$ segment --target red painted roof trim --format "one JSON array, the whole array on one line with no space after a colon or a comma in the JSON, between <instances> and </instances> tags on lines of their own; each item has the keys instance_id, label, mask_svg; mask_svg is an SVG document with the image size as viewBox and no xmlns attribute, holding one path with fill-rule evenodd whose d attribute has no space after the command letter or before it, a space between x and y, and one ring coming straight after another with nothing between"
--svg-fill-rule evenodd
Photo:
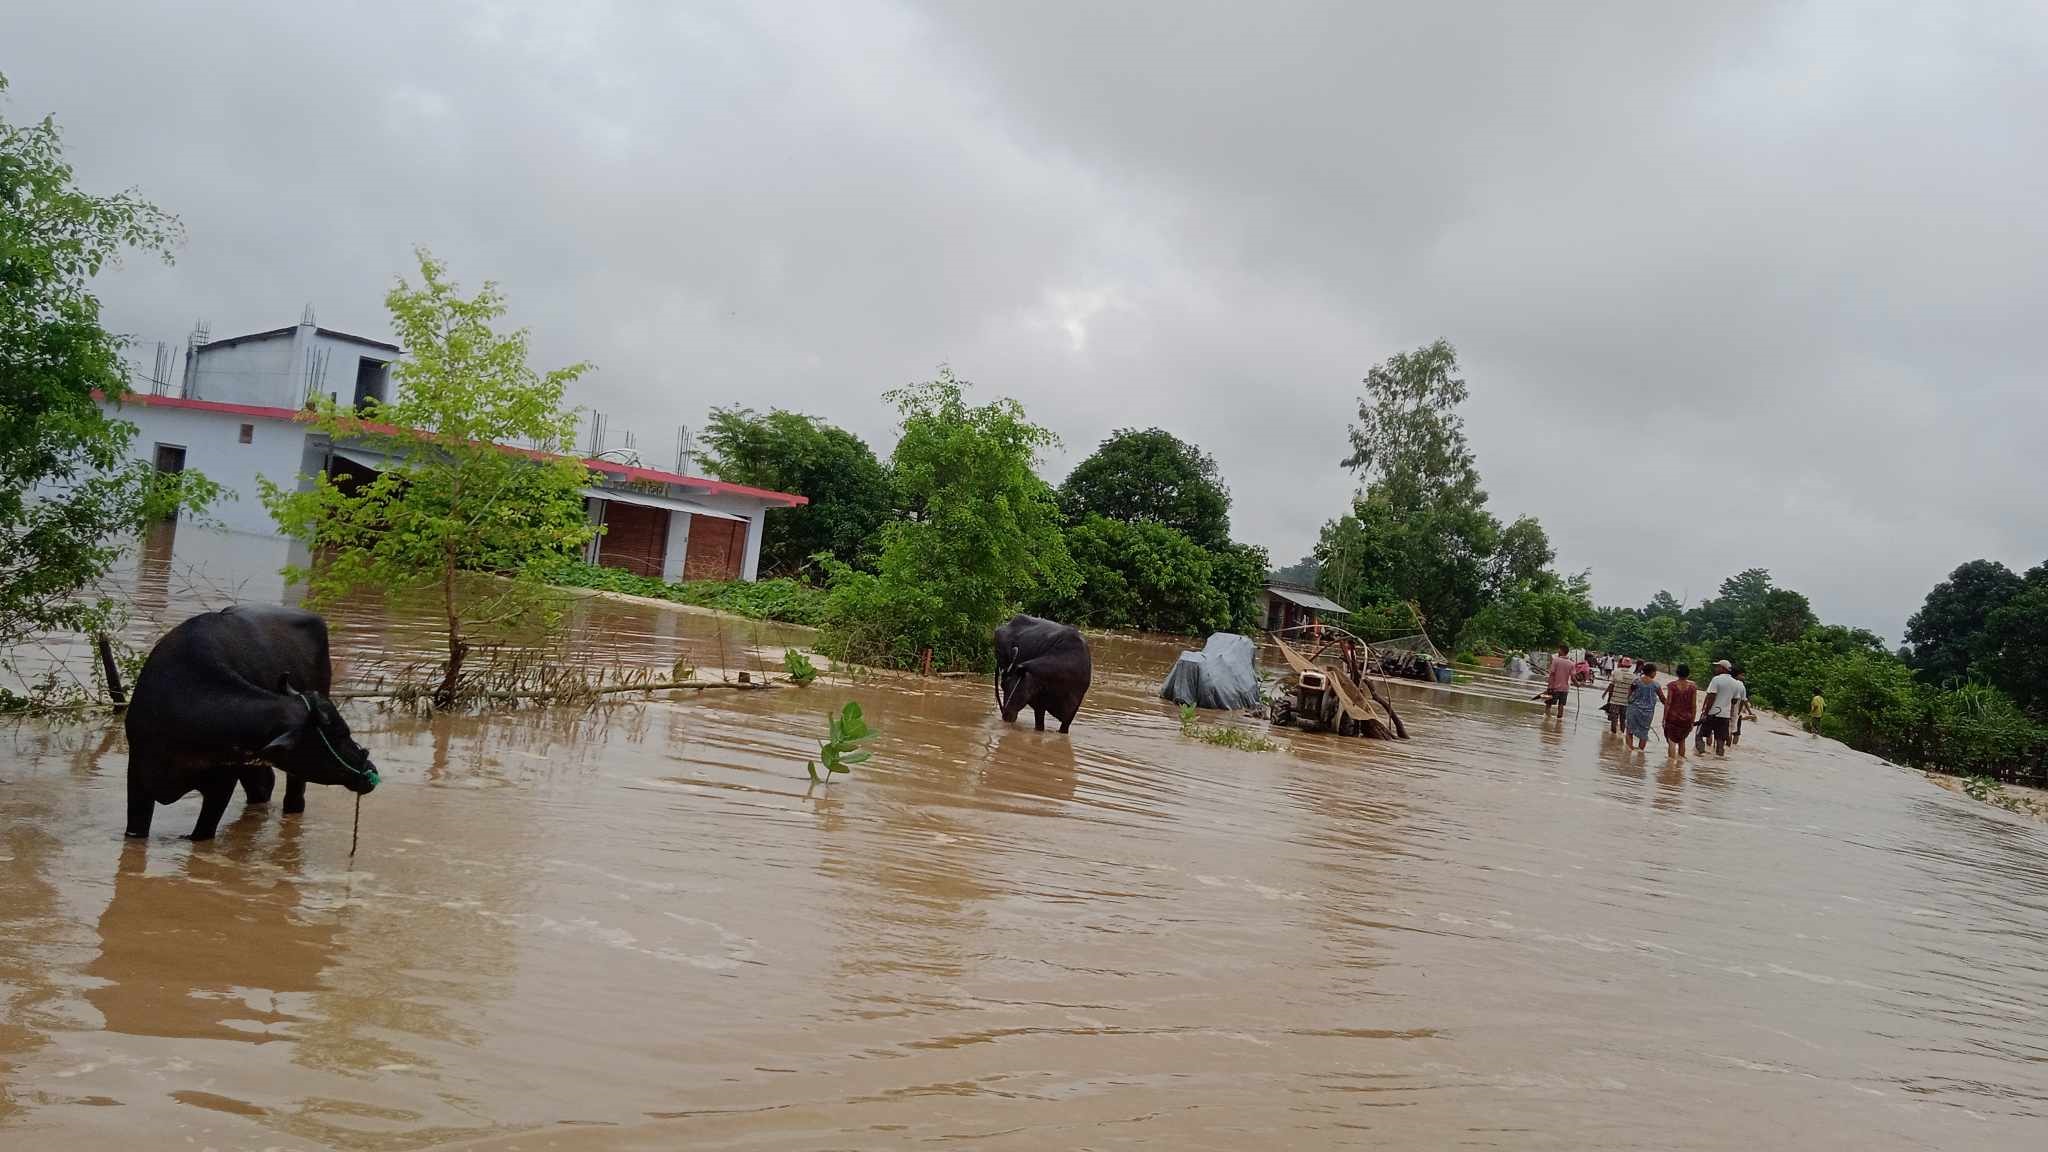
<instances>
[{"instance_id":1,"label":"red painted roof trim","mask_svg":"<svg viewBox=\"0 0 2048 1152\"><path fill-rule=\"evenodd\" d=\"M584 463L592 469L622 479L679 485L699 489L711 494L743 496L791 507L805 506L810 502L805 496L596 459L585 459ZM301 422L309 415L301 410L129 392L116 399L116 403L210 412L290 422ZM510 450L538 458L550 458L548 454L529 449L506 447ZM391 426L371 425L372 430L388 434L401 431ZM94 399L104 401L108 398L95 390Z\"/></svg>"}]
</instances>

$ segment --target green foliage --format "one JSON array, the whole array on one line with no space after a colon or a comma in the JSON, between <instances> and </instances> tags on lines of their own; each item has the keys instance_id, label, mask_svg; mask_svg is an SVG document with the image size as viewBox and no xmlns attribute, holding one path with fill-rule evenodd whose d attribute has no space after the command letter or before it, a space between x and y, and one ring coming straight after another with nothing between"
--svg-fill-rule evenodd
<instances>
[{"instance_id":1,"label":"green foliage","mask_svg":"<svg viewBox=\"0 0 2048 1152\"><path fill-rule=\"evenodd\" d=\"M803 494L810 504L770 515L762 531L760 566L769 573L795 573L823 551L848 564L860 564L877 545L881 529L891 517L893 497L889 474L867 444L851 433L808 415L777 409L763 416L743 407L713 408L703 438L712 451L706 465L723 480L768 489Z\"/></svg>"},{"instance_id":2,"label":"green foliage","mask_svg":"<svg viewBox=\"0 0 2048 1152\"><path fill-rule=\"evenodd\" d=\"M1764 594L1757 602L1743 610L1738 622L1738 636L1745 641L1781 644L1796 641L1819 622L1805 596L1789 589L1773 588Z\"/></svg>"},{"instance_id":3,"label":"green foliage","mask_svg":"<svg viewBox=\"0 0 2048 1152\"><path fill-rule=\"evenodd\" d=\"M1412 353L1399 353L1369 371L1358 407L1358 421L1349 431L1352 452L1340 463L1358 474L1364 490L1378 489L1392 506L1405 509L1454 498L1481 505L1485 500L1457 407L1470 395L1465 381L1457 376L1456 351L1447 341L1439 340Z\"/></svg>"},{"instance_id":4,"label":"green foliage","mask_svg":"<svg viewBox=\"0 0 2048 1152\"><path fill-rule=\"evenodd\" d=\"M1548 540L1532 519L1515 525L1510 552L1496 561L1504 533L1491 514L1457 410L1469 391L1458 375L1455 350L1442 340L1415 352L1398 354L1369 372L1350 436L1353 451L1341 462L1358 473L1362 486L1349 515L1327 523L1315 551L1319 590L1351 608L1407 603L1420 613L1428 633L1452 643L1493 593L1542 569L1549 556Z\"/></svg>"},{"instance_id":5,"label":"green foliage","mask_svg":"<svg viewBox=\"0 0 2048 1152\"><path fill-rule=\"evenodd\" d=\"M834 773L848 773L853 765L865 762L871 758L871 753L857 746L875 735L864 722L861 708L857 702L847 701L839 715L828 714L828 739L821 742L819 761L807 761L806 770L813 781L828 783Z\"/></svg>"},{"instance_id":6,"label":"green foliage","mask_svg":"<svg viewBox=\"0 0 2048 1152\"><path fill-rule=\"evenodd\" d=\"M1761 610L1773 586L1768 571L1761 569L1749 569L1723 580L1717 596L1704 601L1697 607L1684 614L1690 633L1697 637L1732 637L1738 633L1740 623L1745 616Z\"/></svg>"},{"instance_id":7,"label":"green foliage","mask_svg":"<svg viewBox=\"0 0 2048 1152\"><path fill-rule=\"evenodd\" d=\"M1653 619L1660 616L1681 617L1685 607L1667 590L1659 590L1642 612L1644 619Z\"/></svg>"},{"instance_id":8,"label":"green foliage","mask_svg":"<svg viewBox=\"0 0 2048 1152\"><path fill-rule=\"evenodd\" d=\"M564 560L549 567L548 582L560 586L597 589L715 609L751 619L778 621L816 627L824 620L825 593L819 588L786 578L756 581L696 581L669 583L616 568L591 565L578 560Z\"/></svg>"},{"instance_id":9,"label":"green foliage","mask_svg":"<svg viewBox=\"0 0 2048 1152\"><path fill-rule=\"evenodd\" d=\"M168 478L129 454L135 426L107 415L93 393L118 398L127 390L120 356L124 341L104 328L90 280L127 248L157 255L167 261L180 232L177 221L131 191L99 197L77 189L52 119L24 127L0 121L0 651L38 632L105 628L117 612L112 602L89 594L132 536L148 523L184 509L201 510L220 490L195 471Z\"/></svg>"},{"instance_id":10,"label":"green foliage","mask_svg":"<svg viewBox=\"0 0 2048 1152\"><path fill-rule=\"evenodd\" d=\"M992 629L1018 605L1070 596L1078 578L1063 537L1053 490L1032 471L1041 453L1058 442L1053 433L1028 421L1020 404L1007 398L972 407L965 400L966 383L943 368L937 379L884 394L902 413L902 435L891 458L895 484L905 518L885 527L875 572L862 572L836 560L826 564L832 584L821 647L836 658L903 667L915 666L926 649L941 667L983 669L992 662Z\"/></svg>"},{"instance_id":11,"label":"green foliage","mask_svg":"<svg viewBox=\"0 0 2048 1152\"><path fill-rule=\"evenodd\" d=\"M2001 563L1979 558L1958 566L1929 592L1920 608L1908 621L1904 639L1912 650L1912 665L1925 682L1936 685L1966 679L1982 654L1984 635L1991 614L2020 593L2026 584L2021 577Z\"/></svg>"},{"instance_id":12,"label":"green foliage","mask_svg":"<svg viewBox=\"0 0 2048 1152\"><path fill-rule=\"evenodd\" d=\"M1253 545L1230 544L1216 547L1210 553L1212 586L1222 594L1228 607L1229 631L1249 632L1262 626L1264 577L1270 558L1265 548Z\"/></svg>"},{"instance_id":13,"label":"green foliage","mask_svg":"<svg viewBox=\"0 0 2048 1152\"><path fill-rule=\"evenodd\" d=\"M1501 531L1488 565L1486 588L1490 596L1497 597L1534 586L1544 577L1556 578L1548 569L1556 557L1546 533L1534 517L1522 516Z\"/></svg>"},{"instance_id":14,"label":"green foliage","mask_svg":"<svg viewBox=\"0 0 2048 1152\"><path fill-rule=\"evenodd\" d=\"M2027 572L2023 589L1988 614L1978 649L1977 665L1984 676L2013 696L2020 704L2038 716L2048 717L2048 563Z\"/></svg>"},{"instance_id":15,"label":"green foliage","mask_svg":"<svg viewBox=\"0 0 2048 1152\"><path fill-rule=\"evenodd\" d=\"M306 582L311 603L326 603L356 588L373 587L389 596L432 589L441 605L449 653L437 704L451 706L471 635L479 630L552 624L555 604L545 593L550 573L591 539L580 490L591 482L587 467L577 458L547 454L573 440L576 417L563 407L565 388L588 368L582 363L540 374L528 367L526 331L500 332L491 326L507 308L494 284L465 299L439 262L420 250L418 288L401 279L385 300L407 354L395 369L399 398L360 414L327 403L314 414L313 425L336 441L364 445L390 461L376 477L339 483L325 474L300 478L312 487L296 492L265 481L262 498L284 532L314 547L321 561L310 569L290 569L288 579ZM497 581L463 581L461 573L479 568L505 578ZM541 447L539 456L504 449L520 442Z\"/></svg>"},{"instance_id":16,"label":"green foliage","mask_svg":"<svg viewBox=\"0 0 2048 1152\"><path fill-rule=\"evenodd\" d=\"M1311 588L1317 587L1320 566L1314 556L1310 555L1302 558L1295 563L1272 571L1269 575L1270 579L1276 582Z\"/></svg>"},{"instance_id":17,"label":"green foliage","mask_svg":"<svg viewBox=\"0 0 2048 1152\"><path fill-rule=\"evenodd\" d=\"M1474 616L1465 629L1463 643L1468 647L1482 644L1522 651L1549 649L1559 643L1574 643L1583 639L1576 622L1591 611L1589 573L1581 573L1563 581L1548 571L1539 570L1534 576L1503 590Z\"/></svg>"},{"instance_id":18,"label":"green foliage","mask_svg":"<svg viewBox=\"0 0 2048 1152\"><path fill-rule=\"evenodd\" d=\"M1229 545L1229 493L1220 480L1215 460L1197 447L1156 428L1143 431L1124 429L1115 431L1094 453L1074 468L1060 489L1061 502L1071 520L1082 522L1092 516L1135 524L1156 524L1176 531L1205 548Z\"/></svg>"},{"instance_id":19,"label":"green foliage","mask_svg":"<svg viewBox=\"0 0 2048 1152\"><path fill-rule=\"evenodd\" d=\"M795 647L784 649L784 668L789 679L800 687L807 686L814 682L818 674L817 669L803 652Z\"/></svg>"},{"instance_id":20,"label":"green foliage","mask_svg":"<svg viewBox=\"0 0 2048 1152\"><path fill-rule=\"evenodd\" d=\"M1207 549L1171 527L1150 521L1124 522L1091 514L1066 532L1066 544L1081 579L1070 594L1038 600L1029 606L1035 613L1081 626L1199 635L1214 631L1256 628L1265 566L1264 550L1228 545Z\"/></svg>"},{"instance_id":21,"label":"green foliage","mask_svg":"<svg viewBox=\"0 0 2048 1152\"><path fill-rule=\"evenodd\" d=\"M1207 725L1200 723L1196 709L1191 705L1180 705L1180 725L1182 735L1214 745L1245 751L1262 752L1274 750L1279 746L1270 739L1244 728L1226 725Z\"/></svg>"}]
</instances>

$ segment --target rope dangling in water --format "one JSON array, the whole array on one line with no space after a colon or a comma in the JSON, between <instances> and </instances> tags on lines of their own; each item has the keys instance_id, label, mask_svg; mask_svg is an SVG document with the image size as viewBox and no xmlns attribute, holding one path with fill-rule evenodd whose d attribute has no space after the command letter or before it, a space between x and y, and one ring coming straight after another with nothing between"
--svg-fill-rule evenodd
<instances>
[{"instance_id":1,"label":"rope dangling in water","mask_svg":"<svg viewBox=\"0 0 2048 1152\"><path fill-rule=\"evenodd\" d=\"M356 853L359 835L361 798L362 794L358 792L355 797L355 813L351 836L351 844L349 856L352 859Z\"/></svg>"}]
</instances>

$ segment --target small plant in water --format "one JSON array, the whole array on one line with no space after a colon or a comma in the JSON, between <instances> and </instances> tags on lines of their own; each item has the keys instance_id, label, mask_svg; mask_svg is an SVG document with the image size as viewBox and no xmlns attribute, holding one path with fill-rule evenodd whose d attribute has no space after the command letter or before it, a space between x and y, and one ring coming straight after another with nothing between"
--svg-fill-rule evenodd
<instances>
[{"instance_id":1,"label":"small plant in water","mask_svg":"<svg viewBox=\"0 0 2048 1152\"><path fill-rule=\"evenodd\" d=\"M1219 746L1254 752L1273 751L1279 746L1274 742L1249 730L1232 726L1216 726L1200 724L1196 709L1190 705L1182 705L1180 709L1181 730L1183 735Z\"/></svg>"},{"instance_id":2,"label":"small plant in water","mask_svg":"<svg viewBox=\"0 0 2048 1152\"><path fill-rule=\"evenodd\" d=\"M807 686L815 680L818 674L816 667L811 663L806 654L795 648L789 648L785 650L783 659L785 671L791 681L800 686Z\"/></svg>"},{"instance_id":3,"label":"small plant in water","mask_svg":"<svg viewBox=\"0 0 2048 1152\"><path fill-rule=\"evenodd\" d=\"M849 773L850 766L867 761L872 753L858 748L860 742L871 738L873 734L864 722L861 709L857 702L848 701L838 716L828 713L829 740L821 742L819 761L807 761L807 771L814 782L829 782L833 773Z\"/></svg>"}]
</instances>

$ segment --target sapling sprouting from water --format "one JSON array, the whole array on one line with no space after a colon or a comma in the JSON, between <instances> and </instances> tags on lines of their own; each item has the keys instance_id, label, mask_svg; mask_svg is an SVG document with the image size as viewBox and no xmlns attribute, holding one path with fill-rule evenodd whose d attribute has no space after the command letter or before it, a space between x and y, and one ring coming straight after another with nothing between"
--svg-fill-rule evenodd
<instances>
[{"instance_id":1,"label":"sapling sprouting from water","mask_svg":"<svg viewBox=\"0 0 2048 1152\"><path fill-rule=\"evenodd\" d=\"M810 685L817 678L817 669L803 652L795 648L787 648L784 653L784 661L785 671L791 681L801 687Z\"/></svg>"},{"instance_id":2,"label":"sapling sprouting from water","mask_svg":"<svg viewBox=\"0 0 2048 1152\"><path fill-rule=\"evenodd\" d=\"M1241 728L1230 726L1214 726L1201 724L1196 709L1190 705L1181 705L1180 710L1181 734L1212 744L1246 751L1261 752L1274 750L1279 747L1273 741Z\"/></svg>"},{"instance_id":3,"label":"sapling sprouting from water","mask_svg":"<svg viewBox=\"0 0 2048 1152\"><path fill-rule=\"evenodd\" d=\"M819 761L807 761L807 771L814 782L829 782L833 773L848 773L852 765L867 761L872 753L858 748L859 743L871 738L873 734L864 722L858 702L848 701L838 716L828 714L829 740L821 742Z\"/></svg>"}]
</instances>

